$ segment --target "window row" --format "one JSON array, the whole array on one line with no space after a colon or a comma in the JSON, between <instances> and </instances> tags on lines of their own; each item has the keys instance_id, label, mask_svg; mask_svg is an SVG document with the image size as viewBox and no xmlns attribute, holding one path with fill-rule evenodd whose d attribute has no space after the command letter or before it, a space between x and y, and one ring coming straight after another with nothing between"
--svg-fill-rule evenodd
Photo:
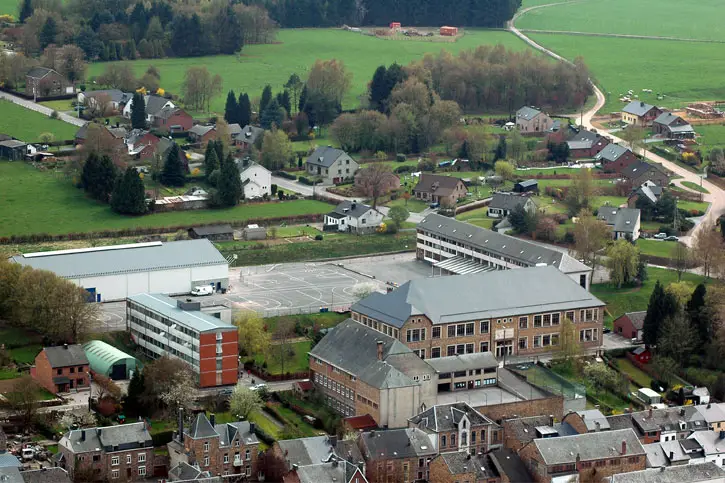
<instances>
[{"instance_id":1,"label":"window row","mask_svg":"<svg viewBox=\"0 0 725 483\"><path fill-rule=\"evenodd\" d=\"M355 400L355 395L354 390L330 378L319 373L315 373L315 380L319 385L329 389L331 391L340 394L344 397L348 399Z\"/></svg>"}]
</instances>

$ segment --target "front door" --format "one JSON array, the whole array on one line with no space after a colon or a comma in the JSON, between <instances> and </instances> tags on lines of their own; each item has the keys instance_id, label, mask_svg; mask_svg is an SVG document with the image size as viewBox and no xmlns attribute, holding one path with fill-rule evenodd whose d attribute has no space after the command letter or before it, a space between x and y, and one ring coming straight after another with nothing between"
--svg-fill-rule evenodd
<instances>
[{"instance_id":1,"label":"front door","mask_svg":"<svg viewBox=\"0 0 725 483\"><path fill-rule=\"evenodd\" d=\"M505 340L496 342L496 359L506 356L512 355L513 351L513 340Z\"/></svg>"}]
</instances>

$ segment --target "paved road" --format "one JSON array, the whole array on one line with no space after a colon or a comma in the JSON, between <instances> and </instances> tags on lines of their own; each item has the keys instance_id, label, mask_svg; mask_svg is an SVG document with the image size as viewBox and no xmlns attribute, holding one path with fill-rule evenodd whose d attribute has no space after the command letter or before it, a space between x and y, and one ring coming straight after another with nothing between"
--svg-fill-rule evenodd
<instances>
[{"instance_id":1,"label":"paved road","mask_svg":"<svg viewBox=\"0 0 725 483\"><path fill-rule=\"evenodd\" d=\"M0 98L5 99L28 109L50 116L53 111L54 110L47 107L5 92L0 92ZM59 111L58 115L60 120L74 125L79 127L85 125L87 121L73 117Z\"/></svg>"},{"instance_id":2,"label":"paved road","mask_svg":"<svg viewBox=\"0 0 725 483\"><path fill-rule=\"evenodd\" d=\"M701 230L707 226L715 223L718 217L725 213L725 192L714 184L706 180L702 180L702 186L708 190L709 194L703 195L703 199L711 204L702 221L686 236L681 237L681 241L687 245L691 246L693 237ZM682 185L685 180L699 185L701 181L700 176L662 157L652 153L639 150L638 154L643 155L649 160L660 164L682 178L672 181L675 185L687 191L696 192ZM535 49L540 51L556 59L569 63L571 62L552 51L538 44L516 28L515 23L520 16L533 9L543 8L568 2L559 2L550 4L531 7L524 9L517 13L507 25L508 30ZM590 80L593 89L597 99L595 106L582 115L582 125L588 129L595 129L592 123L592 119L600 109L605 105L606 99L602 91ZM626 144L622 139L612 134L608 135L617 143Z\"/></svg>"}]
</instances>

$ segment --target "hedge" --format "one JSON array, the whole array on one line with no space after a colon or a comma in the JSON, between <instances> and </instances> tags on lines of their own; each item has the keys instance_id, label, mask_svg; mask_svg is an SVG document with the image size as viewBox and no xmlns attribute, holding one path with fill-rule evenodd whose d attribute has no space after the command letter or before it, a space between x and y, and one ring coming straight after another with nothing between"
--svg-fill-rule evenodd
<instances>
[{"instance_id":1,"label":"hedge","mask_svg":"<svg viewBox=\"0 0 725 483\"><path fill-rule=\"evenodd\" d=\"M302 176L299 176L297 179L300 183L311 186L315 183L314 182L306 177Z\"/></svg>"},{"instance_id":2,"label":"hedge","mask_svg":"<svg viewBox=\"0 0 725 483\"><path fill-rule=\"evenodd\" d=\"M276 171L272 173L274 174L272 175L276 176L291 180L297 180L297 176L291 174L284 171Z\"/></svg>"},{"instance_id":3,"label":"hedge","mask_svg":"<svg viewBox=\"0 0 725 483\"><path fill-rule=\"evenodd\" d=\"M258 426L260 425L255 425L254 432L255 434L258 438L260 440L269 446L272 446L276 440L275 439L275 438L270 435Z\"/></svg>"}]
</instances>

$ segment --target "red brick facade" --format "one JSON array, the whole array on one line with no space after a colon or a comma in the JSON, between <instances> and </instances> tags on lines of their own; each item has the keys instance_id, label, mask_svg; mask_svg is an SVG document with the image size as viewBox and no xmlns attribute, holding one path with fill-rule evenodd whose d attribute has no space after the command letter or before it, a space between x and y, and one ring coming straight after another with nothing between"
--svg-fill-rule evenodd
<instances>
[{"instance_id":1,"label":"red brick facade","mask_svg":"<svg viewBox=\"0 0 725 483\"><path fill-rule=\"evenodd\" d=\"M628 150L620 156L616 161L611 162L607 162L603 166L604 172L612 172L621 173L623 169L638 161L638 159L632 151Z\"/></svg>"},{"instance_id":2,"label":"red brick facade","mask_svg":"<svg viewBox=\"0 0 725 483\"><path fill-rule=\"evenodd\" d=\"M206 333L200 334L199 341L199 368L200 372L199 377L199 383L200 387L210 387L235 384L238 379L238 332L229 330L222 333L221 347L222 353L217 355L217 342L215 333ZM221 358L221 369L217 367L217 357Z\"/></svg>"},{"instance_id":3,"label":"red brick facade","mask_svg":"<svg viewBox=\"0 0 725 483\"><path fill-rule=\"evenodd\" d=\"M35 363L35 367L31 374L38 383L52 393L67 392L71 389L84 389L89 388L89 378L88 373L90 369L88 364L52 368L44 349L36 356ZM66 377L70 382L61 384L56 384L53 379L59 377Z\"/></svg>"},{"instance_id":4,"label":"red brick facade","mask_svg":"<svg viewBox=\"0 0 725 483\"><path fill-rule=\"evenodd\" d=\"M155 117L153 123L155 128L160 131L165 133L172 132L187 132L193 125L193 118L182 109L177 109L167 118L159 117Z\"/></svg>"}]
</instances>

